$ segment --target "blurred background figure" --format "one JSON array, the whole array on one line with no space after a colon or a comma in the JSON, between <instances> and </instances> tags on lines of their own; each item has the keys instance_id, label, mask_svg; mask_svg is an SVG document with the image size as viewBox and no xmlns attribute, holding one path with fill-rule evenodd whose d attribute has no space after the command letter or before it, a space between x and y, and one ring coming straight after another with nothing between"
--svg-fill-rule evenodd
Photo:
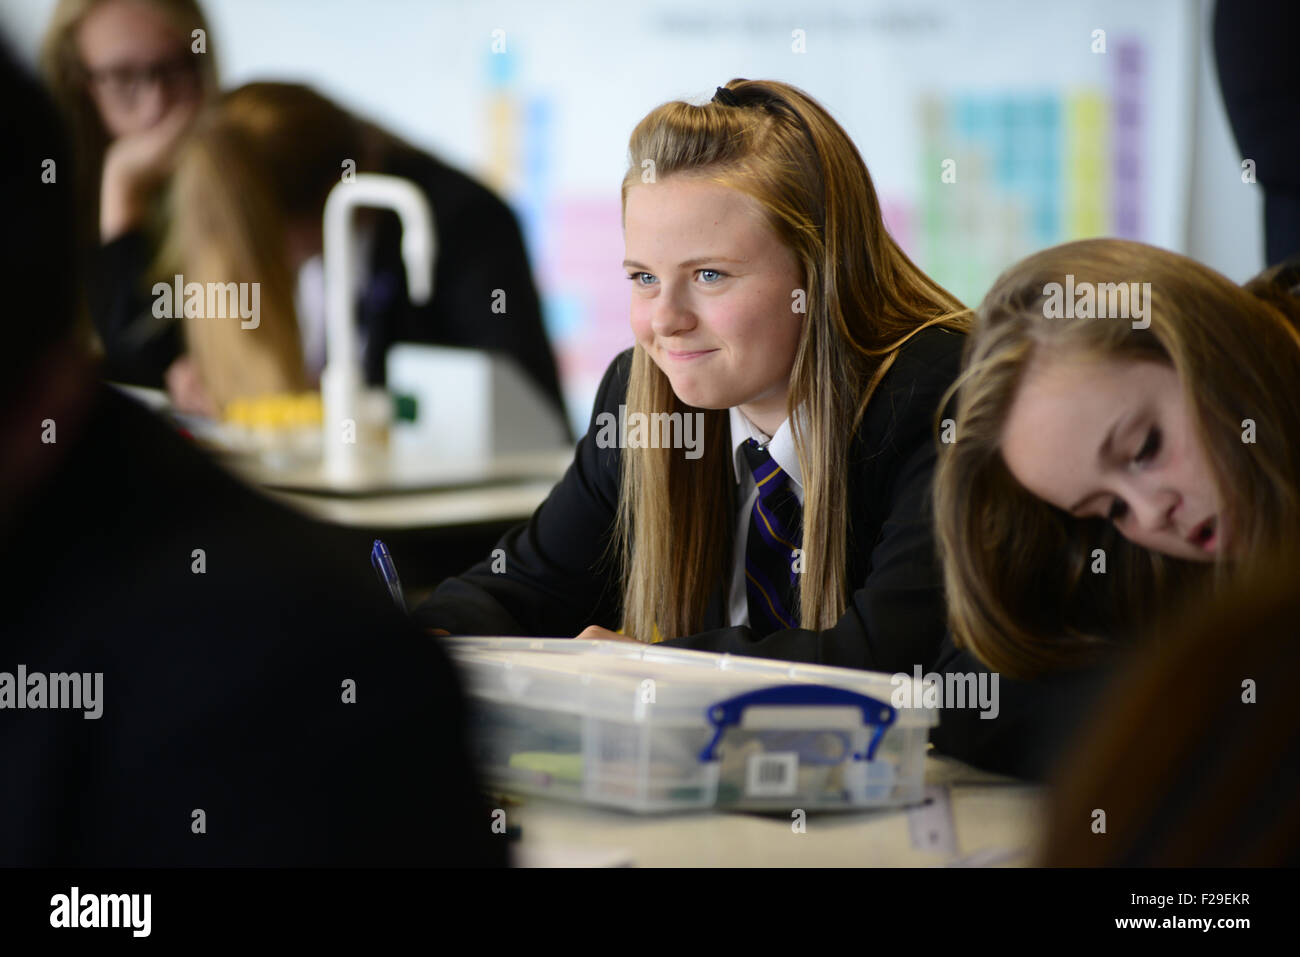
<instances>
[{"instance_id":1,"label":"blurred background figure","mask_svg":"<svg viewBox=\"0 0 1300 957\"><path fill-rule=\"evenodd\" d=\"M1167 622L1125 674L1098 703L1090 729L1055 782L1042 863L1054 866L1295 866L1300 863L1300 699L1291 684L1300 666L1300 591L1296 586L1300 555L1286 554L1270 564L1271 570L1234 586L1223 599ZM1104 812L1104 832L1099 831L1099 812Z\"/></svg>"},{"instance_id":2,"label":"blurred background figure","mask_svg":"<svg viewBox=\"0 0 1300 957\"><path fill-rule=\"evenodd\" d=\"M60 0L53 12L42 49L42 65L48 83L68 125L78 163L77 220L79 246L89 261L87 306L106 355L106 377L156 387L170 379L179 395L192 390L193 373L184 362L172 367L179 354L179 330L171 323L154 318L144 276L157 250L161 196L178 143L202 103L215 95L219 84L205 17L194 0Z\"/></svg>"},{"instance_id":3,"label":"blurred background figure","mask_svg":"<svg viewBox=\"0 0 1300 957\"><path fill-rule=\"evenodd\" d=\"M1293 119L1300 98L1300 61L1295 54L1295 37L1300 34L1300 6L1292 0L1263 0L1247 5L1217 2L1213 22L1213 45L1218 77L1231 127L1243 160L1252 162L1255 179L1264 189L1264 227L1267 264L1274 265L1300 253L1300 131Z\"/></svg>"},{"instance_id":4,"label":"blurred background figure","mask_svg":"<svg viewBox=\"0 0 1300 957\"><path fill-rule=\"evenodd\" d=\"M565 418L558 376L519 227L510 209L486 187L302 85L254 82L222 96L196 124L177 155L162 260L152 274L164 282L181 273L187 282L260 283L260 320L256 328L210 317L184 319L184 342L197 374L193 389L172 393L179 406L212 415L234 398L316 387L325 358L325 275L322 260L322 217L329 190L355 173L379 172L414 182L430 202L437 242L432 299L422 307L409 303L399 220L393 213L362 209L357 218L363 261L357 264L358 331L366 376L370 384L383 384L387 349L397 341L488 349L510 356L549 401L560 420Z\"/></svg>"}]
</instances>

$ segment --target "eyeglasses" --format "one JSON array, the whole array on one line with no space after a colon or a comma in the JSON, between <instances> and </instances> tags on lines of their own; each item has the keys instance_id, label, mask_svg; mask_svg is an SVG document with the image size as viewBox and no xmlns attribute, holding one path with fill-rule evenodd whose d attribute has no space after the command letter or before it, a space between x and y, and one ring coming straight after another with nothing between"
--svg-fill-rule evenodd
<instances>
[{"instance_id":1,"label":"eyeglasses","mask_svg":"<svg viewBox=\"0 0 1300 957\"><path fill-rule=\"evenodd\" d=\"M157 83L174 90L192 88L198 80L198 63L193 55L185 54L174 58L136 66L116 66L95 70L85 69L86 75L102 94L124 108L133 107L141 93L147 86Z\"/></svg>"}]
</instances>

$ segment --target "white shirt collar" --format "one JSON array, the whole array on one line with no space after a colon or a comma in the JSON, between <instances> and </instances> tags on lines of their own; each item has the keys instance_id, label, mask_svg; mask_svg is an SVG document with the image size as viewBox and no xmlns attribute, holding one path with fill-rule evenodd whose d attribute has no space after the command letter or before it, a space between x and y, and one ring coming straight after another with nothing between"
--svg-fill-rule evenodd
<instances>
[{"instance_id":1,"label":"white shirt collar","mask_svg":"<svg viewBox=\"0 0 1300 957\"><path fill-rule=\"evenodd\" d=\"M731 443L736 481L740 484L746 476L753 477L741 447L747 439L753 438L760 444L767 446L768 453L776 463L801 490L802 488L802 475L789 418L782 422L774 436L769 437L759 429L736 407L730 407L729 412Z\"/></svg>"}]
</instances>

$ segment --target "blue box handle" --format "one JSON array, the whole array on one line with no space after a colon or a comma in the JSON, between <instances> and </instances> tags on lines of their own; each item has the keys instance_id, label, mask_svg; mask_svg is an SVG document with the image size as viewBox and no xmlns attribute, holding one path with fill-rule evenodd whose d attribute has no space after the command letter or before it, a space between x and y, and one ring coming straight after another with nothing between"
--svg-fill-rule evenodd
<instances>
[{"instance_id":1,"label":"blue box handle","mask_svg":"<svg viewBox=\"0 0 1300 957\"><path fill-rule=\"evenodd\" d=\"M885 733L897 718L897 709L876 699L844 689L814 684L794 684L776 686L742 694L710 705L706 710L706 718L716 728L713 737L700 756L700 762L716 761L716 748L728 727L738 726L747 708L758 706L851 706L861 709L863 725L875 728L865 755L853 754L855 760L873 761L878 746Z\"/></svg>"}]
</instances>

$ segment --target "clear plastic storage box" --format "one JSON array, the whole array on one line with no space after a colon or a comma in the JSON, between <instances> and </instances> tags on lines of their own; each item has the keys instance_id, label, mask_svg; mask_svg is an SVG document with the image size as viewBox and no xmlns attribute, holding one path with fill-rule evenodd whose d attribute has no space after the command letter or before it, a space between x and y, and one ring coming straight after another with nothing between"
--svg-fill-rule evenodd
<instances>
[{"instance_id":1,"label":"clear plastic storage box","mask_svg":"<svg viewBox=\"0 0 1300 957\"><path fill-rule=\"evenodd\" d=\"M928 729L938 723L934 708L892 706L896 688L909 677L614 641L511 638L448 638L474 704L477 760L489 783L501 789L648 812L716 807L762 810L870 808L921 801ZM919 689L910 689L909 701L920 701Z\"/></svg>"}]
</instances>

